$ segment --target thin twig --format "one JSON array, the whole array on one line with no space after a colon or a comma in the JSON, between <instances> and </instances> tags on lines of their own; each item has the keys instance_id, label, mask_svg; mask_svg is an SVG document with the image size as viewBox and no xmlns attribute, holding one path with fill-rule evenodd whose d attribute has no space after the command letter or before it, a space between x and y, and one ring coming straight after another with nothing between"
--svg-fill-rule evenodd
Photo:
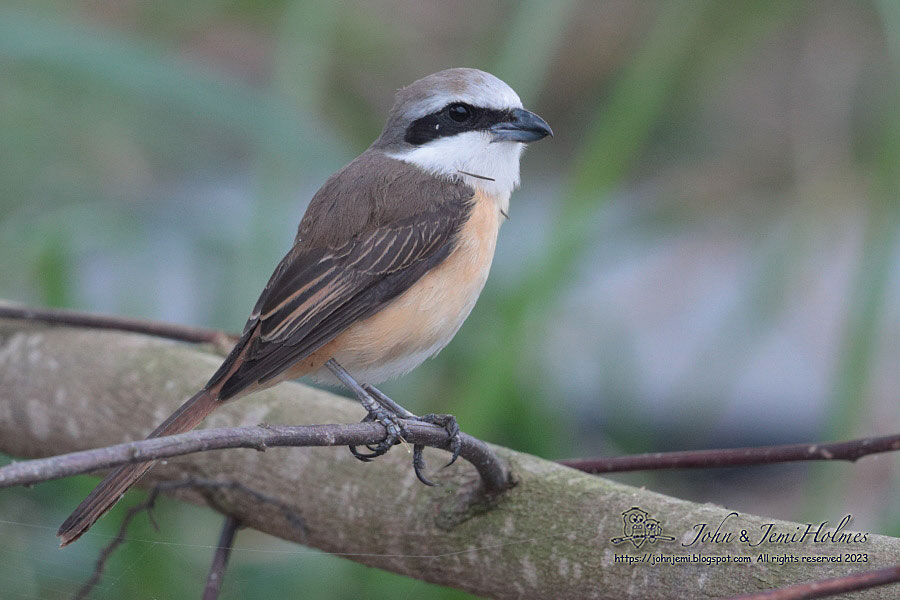
<instances>
[{"instance_id":1,"label":"thin twig","mask_svg":"<svg viewBox=\"0 0 900 600\"><path fill-rule=\"evenodd\" d=\"M866 438L841 442L823 443L808 443L772 446L640 454L622 456L562 460L558 463L592 474L645 470L679 469L729 467L816 460L843 460L853 462L866 455L900 450L900 434Z\"/></svg>"},{"instance_id":2,"label":"thin twig","mask_svg":"<svg viewBox=\"0 0 900 600\"><path fill-rule=\"evenodd\" d=\"M736 596L727 600L807 600L832 596L900 582L900 565L893 566L876 570L859 572L844 576L788 586L759 593Z\"/></svg>"},{"instance_id":3,"label":"thin twig","mask_svg":"<svg viewBox=\"0 0 900 600\"><path fill-rule=\"evenodd\" d=\"M115 550L126 540L125 535L130 524L137 515L146 510L149 516L162 487L170 481L153 487L145 501L130 508L123 519L118 532L114 539L103 548L95 564L95 568L90 578L78 591L75 596L75 600L81 600L86 597L99 582L105 569L106 563ZM151 523L156 527L155 523L150 515Z\"/></svg>"},{"instance_id":4,"label":"thin twig","mask_svg":"<svg viewBox=\"0 0 900 600\"><path fill-rule=\"evenodd\" d=\"M359 423L346 425L279 426L267 425L199 430L181 434L143 440L34 460L15 462L0 468L0 488L37 483L112 467L127 463L143 462L211 450L234 448L251 448L262 451L268 447L329 446L365 445L379 442L385 435L385 428L379 423ZM510 475L505 465L484 442L460 433L462 444L461 456L476 467L488 493L500 492L510 487ZM426 423L407 421L404 425L409 443L444 449L449 441L446 429Z\"/></svg>"},{"instance_id":5,"label":"thin twig","mask_svg":"<svg viewBox=\"0 0 900 600\"><path fill-rule=\"evenodd\" d=\"M237 490L252 497L259 502L272 505L280 509L290 524L305 534L306 529L302 519L293 509L278 500L235 481L225 481L191 478L182 480L161 482L153 487L144 501L129 508L114 539L103 548L95 564L95 568L90 578L76 593L75 600L81 600L87 597L101 579L109 558L119 546L127 540L126 533L133 519L145 510L154 529L159 529L153 517L152 511L161 492L190 488L209 489L219 489L224 488ZM226 545L220 540L219 549ZM223 562L221 569L224 570L225 563ZM227 553L223 560L227 562ZM218 550L214 562L218 558ZM227 519L234 519L229 515ZM231 542L228 546L230 551Z\"/></svg>"},{"instance_id":6,"label":"thin twig","mask_svg":"<svg viewBox=\"0 0 900 600\"><path fill-rule=\"evenodd\" d=\"M240 521L231 515L227 515L223 526L203 592L202 600L217 600L222 586L225 570L232 548L236 533L240 525Z\"/></svg>"},{"instance_id":7,"label":"thin twig","mask_svg":"<svg viewBox=\"0 0 900 600\"><path fill-rule=\"evenodd\" d=\"M495 179L490 177L476 174L460 170L458 170L458 172L468 176L488 181L495 181Z\"/></svg>"},{"instance_id":8,"label":"thin twig","mask_svg":"<svg viewBox=\"0 0 900 600\"><path fill-rule=\"evenodd\" d=\"M187 326L76 311L55 309L39 309L0 302L0 318L16 319L43 322L49 324L133 332L192 343L203 343L230 346L238 337L219 330Z\"/></svg>"}]
</instances>

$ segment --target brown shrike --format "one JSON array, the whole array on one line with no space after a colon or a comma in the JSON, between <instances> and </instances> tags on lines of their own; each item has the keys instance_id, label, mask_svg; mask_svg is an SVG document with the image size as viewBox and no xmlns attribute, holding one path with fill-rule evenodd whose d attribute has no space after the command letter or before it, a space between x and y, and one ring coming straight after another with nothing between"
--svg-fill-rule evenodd
<instances>
[{"instance_id":1,"label":"brown shrike","mask_svg":"<svg viewBox=\"0 0 900 600\"><path fill-rule=\"evenodd\" d=\"M524 109L517 94L500 79L476 69L450 69L427 76L400 90L381 135L364 153L328 179L313 198L301 222L293 246L277 266L250 315L241 338L208 383L149 435L155 437L190 431L222 403L306 374L324 381L340 380L351 388L369 413L365 420L376 420L386 426L387 438L369 454L353 453L365 461L384 452L400 439L402 418L415 418L371 385L408 372L446 346L469 314L485 284L494 253L499 228L507 213L510 194L519 182L519 160L525 144L553 134L546 121ZM77 539L98 519L155 463L126 464L111 472L75 510L57 531L63 547ZM455 437L459 432L452 418L436 419Z\"/></svg>"}]
</instances>

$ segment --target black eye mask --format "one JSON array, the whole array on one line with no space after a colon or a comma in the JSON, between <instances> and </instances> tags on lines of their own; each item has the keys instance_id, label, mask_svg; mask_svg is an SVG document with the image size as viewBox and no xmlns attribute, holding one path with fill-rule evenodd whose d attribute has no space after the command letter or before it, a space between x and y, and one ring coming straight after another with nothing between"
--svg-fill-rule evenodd
<instances>
[{"instance_id":1,"label":"black eye mask","mask_svg":"<svg viewBox=\"0 0 900 600\"><path fill-rule=\"evenodd\" d=\"M438 111L420 118L409 125L404 136L406 142L417 146L442 137L447 137L470 131L486 130L495 125L508 119L511 111L476 107L462 103L452 103Z\"/></svg>"}]
</instances>

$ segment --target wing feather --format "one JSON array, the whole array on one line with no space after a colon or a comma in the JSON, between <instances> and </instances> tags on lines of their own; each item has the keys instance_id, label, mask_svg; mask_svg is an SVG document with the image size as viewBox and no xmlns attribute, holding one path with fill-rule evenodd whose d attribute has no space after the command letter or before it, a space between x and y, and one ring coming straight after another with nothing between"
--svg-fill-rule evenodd
<instances>
[{"instance_id":1,"label":"wing feather","mask_svg":"<svg viewBox=\"0 0 900 600\"><path fill-rule=\"evenodd\" d=\"M429 270L441 262L453 250L459 230L469 215L469 202L454 206L443 206L360 233L338 248L300 248L297 244L280 263L258 301L245 330L241 345L250 345L243 362L223 385L219 397L226 399L255 383L265 383L330 341L353 323L373 314L407 289Z\"/></svg>"}]
</instances>

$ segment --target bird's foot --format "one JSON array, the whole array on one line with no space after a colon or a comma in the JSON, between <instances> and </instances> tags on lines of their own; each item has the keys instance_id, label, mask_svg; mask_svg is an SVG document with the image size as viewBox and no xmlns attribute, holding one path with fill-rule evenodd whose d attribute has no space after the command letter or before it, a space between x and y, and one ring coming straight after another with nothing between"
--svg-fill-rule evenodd
<instances>
[{"instance_id":1,"label":"bird's foot","mask_svg":"<svg viewBox=\"0 0 900 600\"><path fill-rule=\"evenodd\" d=\"M326 362L326 366L347 388L351 390L368 413L362 422L379 422L385 427L386 433L384 440L376 445L366 445L371 453L359 452L356 446L350 446L350 451L357 459L366 462L383 455L395 444L402 441L403 428L400 420L404 417L395 410L400 405L390 406L383 406L338 363L333 358Z\"/></svg>"},{"instance_id":2,"label":"bird's foot","mask_svg":"<svg viewBox=\"0 0 900 600\"><path fill-rule=\"evenodd\" d=\"M451 459L444 467L445 468L453 464L459 456L461 449L460 429L456 420L451 414L429 414L421 417L412 413L397 403L373 386L364 384L364 389L382 406L403 419L428 423L438 425L446 430L449 438L448 445L452 454ZM413 466L417 477L424 485L438 486L423 474L426 467L423 454L424 446L416 443L413 447Z\"/></svg>"},{"instance_id":3,"label":"bird's foot","mask_svg":"<svg viewBox=\"0 0 900 600\"><path fill-rule=\"evenodd\" d=\"M459 456L461 451L462 445L460 434L460 429L455 417L449 414L430 414L420 417L416 417L416 420L440 426L448 433L448 447L452 454L450 460L443 468L448 467L455 463Z\"/></svg>"},{"instance_id":4,"label":"bird's foot","mask_svg":"<svg viewBox=\"0 0 900 600\"><path fill-rule=\"evenodd\" d=\"M368 453L359 451L355 446L350 446L350 451L357 459L366 462L383 455L396 443L405 443L403 420L424 422L439 425L447 431L449 438L448 445L452 455L451 460L446 466L452 465L457 459L461 450L460 430L454 416L430 414L423 417L419 417L398 404L372 385L361 385L341 366L333 358L325 364L338 379L352 391L368 413L363 422L379 422L386 428L386 437L378 445L367 445ZM423 483L430 486L438 485L424 476L425 463L423 455L424 445L416 444L413 448L413 465L417 478Z\"/></svg>"},{"instance_id":5,"label":"bird's foot","mask_svg":"<svg viewBox=\"0 0 900 600\"><path fill-rule=\"evenodd\" d=\"M373 459L382 456L394 445L402 441L404 432L400 417L391 411L379 405L375 408L370 410L362 422L377 422L383 425L386 431L386 435L384 439L376 445L367 445L368 453L359 451L356 446L350 446L349 448L354 457L364 462L369 462Z\"/></svg>"}]
</instances>

